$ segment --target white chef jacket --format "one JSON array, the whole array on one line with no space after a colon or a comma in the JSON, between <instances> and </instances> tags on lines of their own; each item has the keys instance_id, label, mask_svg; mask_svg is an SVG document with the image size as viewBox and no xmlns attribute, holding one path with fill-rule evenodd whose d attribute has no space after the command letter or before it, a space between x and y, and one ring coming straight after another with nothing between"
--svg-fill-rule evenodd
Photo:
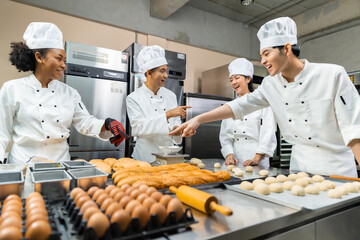
<instances>
[{"instance_id":1,"label":"white chef jacket","mask_svg":"<svg viewBox=\"0 0 360 240\"><path fill-rule=\"evenodd\" d=\"M360 98L356 89L350 80L344 68L333 64L310 63L306 60L302 60L305 64L304 69L295 77L294 82L288 83L281 73L274 76L267 76L255 91L228 103L234 114L236 119L241 119L247 114L270 105L285 140L293 145L290 166L290 171L304 171L316 174L328 175L333 174L353 177L357 177L357 175L353 153L347 145L354 139L360 139Z\"/></svg>"},{"instance_id":2,"label":"white chef jacket","mask_svg":"<svg viewBox=\"0 0 360 240\"><path fill-rule=\"evenodd\" d=\"M274 116L269 106L267 107L244 116L243 122L240 120L226 119L222 121L219 138L222 147L221 152L225 159L230 154L234 154L234 157L241 163L249 159L253 159L256 153L265 155L258 165L264 168L269 168L269 157L272 157L277 145L275 133L275 125Z\"/></svg>"},{"instance_id":3,"label":"white chef jacket","mask_svg":"<svg viewBox=\"0 0 360 240\"><path fill-rule=\"evenodd\" d=\"M5 82L0 91L0 159L4 158L5 150L11 140L13 140L13 144L8 159L8 163L24 163L36 156L46 158L50 160L59 161L70 160L69 149L67 139L70 134L70 129L71 123L82 134L93 137L97 137L103 140L108 140L112 134L108 131L99 134L105 121L97 119L89 114L77 91L69 86L57 80L53 80L48 84L48 88L42 88L40 81L32 73L30 76Z\"/></svg>"},{"instance_id":4,"label":"white chef jacket","mask_svg":"<svg viewBox=\"0 0 360 240\"><path fill-rule=\"evenodd\" d=\"M155 156L151 153L160 153L159 146L173 146L173 143L179 144L183 141L181 136L169 136L168 133L172 130L174 126L178 126L182 123L180 117L169 118L169 120L166 119L166 112L179 106L177 104L176 96L173 92L163 87L159 89L156 95L144 84L127 97L127 111L132 129L131 135L137 137L136 143L132 157L138 160L145 161L149 163L155 161Z\"/></svg>"}]
</instances>

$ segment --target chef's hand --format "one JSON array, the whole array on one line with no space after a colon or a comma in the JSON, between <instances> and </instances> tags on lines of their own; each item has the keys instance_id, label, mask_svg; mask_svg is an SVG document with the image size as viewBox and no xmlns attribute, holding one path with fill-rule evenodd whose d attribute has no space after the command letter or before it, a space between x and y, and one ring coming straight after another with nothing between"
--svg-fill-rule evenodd
<instances>
[{"instance_id":1,"label":"chef's hand","mask_svg":"<svg viewBox=\"0 0 360 240\"><path fill-rule=\"evenodd\" d=\"M189 137L195 134L196 133L196 129L198 128L200 124L196 117L195 117L191 119L182 124L174 130L168 134L170 135L174 135L182 132L182 136L185 137Z\"/></svg>"},{"instance_id":2,"label":"chef's hand","mask_svg":"<svg viewBox=\"0 0 360 240\"><path fill-rule=\"evenodd\" d=\"M182 130L181 132L179 132L173 135L177 136L180 136L182 134ZM172 131L176 129L178 126L174 125L176 126L173 126Z\"/></svg>"},{"instance_id":3,"label":"chef's hand","mask_svg":"<svg viewBox=\"0 0 360 240\"><path fill-rule=\"evenodd\" d=\"M122 124L116 120L115 119L107 118L105 121L105 127L106 129L111 131L114 135L114 136L110 138L110 142L116 146L119 146L122 141L129 138L129 135L127 135L124 128Z\"/></svg>"},{"instance_id":4,"label":"chef's hand","mask_svg":"<svg viewBox=\"0 0 360 240\"><path fill-rule=\"evenodd\" d=\"M228 154L226 158L225 165L237 165L238 161L234 156L233 154Z\"/></svg>"},{"instance_id":5,"label":"chef's hand","mask_svg":"<svg viewBox=\"0 0 360 240\"><path fill-rule=\"evenodd\" d=\"M247 160L243 162L243 166L257 166L259 164L259 160L250 159L248 160Z\"/></svg>"},{"instance_id":6,"label":"chef's hand","mask_svg":"<svg viewBox=\"0 0 360 240\"><path fill-rule=\"evenodd\" d=\"M186 118L186 109L191 108L191 106L179 106L175 108L166 112L166 115L167 119L174 117L178 117L179 116L184 119Z\"/></svg>"}]
</instances>

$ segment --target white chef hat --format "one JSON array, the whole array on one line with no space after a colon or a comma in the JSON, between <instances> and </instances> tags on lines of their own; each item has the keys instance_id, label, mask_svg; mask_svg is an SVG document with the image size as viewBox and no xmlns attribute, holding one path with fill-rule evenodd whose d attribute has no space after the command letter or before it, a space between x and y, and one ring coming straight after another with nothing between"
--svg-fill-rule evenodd
<instances>
[{"instance_id":1,"label":"white chef hat","mask_svg":"<svg viewBox=\"0 0 360 240\"><path fill-rule=\"evenodd\" d=\"M234 75L238 75L251 76L252 79L254 70L253 64L251 62L244 58L237 58L230 63L228 67L229 73L229 77L233 76Z\"/></svg>"},{"instance_id":2,"label":"white chef hat","mask_svg":"<svg viewBox=\"0 0 360 240\"><path fill-rule=\"evenodd\" d=\"M33 22L28 25L23 37L26 42L27 46L31 49L38 49L51 48L60 49L64 50L63 40L63 36L61 31L55 24L46 22Z\"/></svg>"},{"instance_id":3,"label":"white chef hat","mask_svg":"<svg viewBox=\"0 0 360 240\"><path fill-rule=\"evenodd\" d=\"M154 45L152 46L148 46L143 48L140 52L137 58L137 63L141 71L145 73L148 70L164 65L168 64L168 63L165 57L165 50L159 46L158 45Z\"/></svg>"},{"instance_id":4,"label":"white chef hat","mask_svg":"<svg viewBox=\"0 0 360 240\"><path fill-rule=\"evenodd\" d=\"M260 50L265 49L263 48L278 46L282 46L288 43L292 45L297 44L297 30L295 22L291 18L287 17L280 17L267 22L263 25L262 25L257 34L257 36L260 42Z\"/></svg>"}]
</instances>

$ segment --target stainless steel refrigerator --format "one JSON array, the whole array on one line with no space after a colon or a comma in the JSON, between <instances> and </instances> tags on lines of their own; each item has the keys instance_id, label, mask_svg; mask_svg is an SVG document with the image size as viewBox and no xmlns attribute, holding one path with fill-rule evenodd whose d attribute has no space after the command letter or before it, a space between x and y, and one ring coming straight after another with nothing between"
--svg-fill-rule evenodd
<instances>
[{"instance_id":1,"label":"stainless steel refrigerator","mask_svg":"<svg viewBox=\"0 0 360 240\"><path fill-rule=\"evenodd\" d=\"M184 153L188 154L192 157L203 158L223 158L221 151L221 147L219 139L220 128L221 126L221 121L212 122L201 124L197 130L196 134L190 137L184 139L185 142ZM187 114L186 121L196 116L214 109L221 106L227 102L233 100L230 98L219 96L202 94L198 93L185 93L184 98L184 104L193 107L187 110Z\"/></svg>"},{"instance_id":2,"label":"stainless steel refrigerator","mask_svg":"<svg viewBox=\"0 0 360 240\"><path fill-rule=\"evenodd\" d=\"M126 127L126 106L128 67L128 57L127 53L119 51L76 43L66 41L65 47L67 58L67 67L64 78L64 82L78 91L81 97L83 102L90 114L100 119L105 119L109 117L118 120ZM103 141L99 139L85 136L78 133L72 125L69 141L71 159L81 158L88 160L98 158L102 159L109 157L119 158L125 156L125 140L117 148L108 141Z\"/></svg>"}]
</instances>

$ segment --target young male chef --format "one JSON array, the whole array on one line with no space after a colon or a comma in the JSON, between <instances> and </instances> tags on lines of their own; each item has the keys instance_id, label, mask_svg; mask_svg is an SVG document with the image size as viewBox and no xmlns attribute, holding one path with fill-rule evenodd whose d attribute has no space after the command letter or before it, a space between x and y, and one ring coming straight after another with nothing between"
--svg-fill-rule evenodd
<instances>
[{"instance_id":1,"label":"young male chef","mask_svg":"<svg viewBox=\"0 0 360 240\"><path fill-rule=\"evenodd\" d=\"M357 177L354 155L359 163L360 159L360 98L356 89L350 80L344 68L338 65L313 63L298 59L299 50L297 46L297 33L295 21L287 17L281 17L265 23L259 30L257 34L260 41L260 47L261 63L267 68L270 75L264 79L261 85L254 91L223 106L198 116L186 122L170 134L178 133L183 130L183 136L190 136L194 134L197 127L202 123L227 118L242 119L245 115L269 105L272 109L284 139L293 145L290 166L290 171L305 171L310 173L328 175L333 174L353 177Z\"/></svg>"},{"instance_id":2,"label":"young male chef","mask_svg":"<svg viewBox=\"0 0 360 240\"><path fill-rule=\"evenodd\" d=\"M181 121L180 117L185 118L187 106L177 106L176 95L171 91L163 87L167 77L167 61L165 57L165 50L157 45L142 48L137 59L137 63L146 76L146 81L143 85L128 96L126 102L128 115L132 129L132 135L137 137L136 143L132 157L136 159L150 163L155 162L155 157L152 153L159 153L159 146L169 146L182 143L182 137L180 133L172 137L168 135L170 131L180 125Z\"/></svg>"}]
</instances>

